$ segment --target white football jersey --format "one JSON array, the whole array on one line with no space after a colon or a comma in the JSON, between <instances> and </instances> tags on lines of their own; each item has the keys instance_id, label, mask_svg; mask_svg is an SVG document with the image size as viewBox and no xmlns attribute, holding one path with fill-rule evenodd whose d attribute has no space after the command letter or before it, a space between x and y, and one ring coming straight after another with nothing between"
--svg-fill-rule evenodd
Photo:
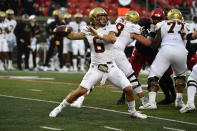
<instances>
[{"instance_id":1,"label":"white football jersey","mask_svg":"<svg viewBox=\"0 0 197 131\"><path fill-rule=\"evenodd\" d=\"M8 28L9 26L7 22L3 21L4 22L0 22L0 39L6 39L6 38L7 32L6 34L5 28Z\"/></svg>"},{"instance_id":2,"label":"white football jersey","mask_svg":"<svg viewBox=\"0 0 197 131\"><path fill-rule=\"evenodd\" d=\"M161 39L162 37L161 47L164 46L168 45L172 46L176 46L185 47L185 43L182 38L180 32L182 30L184 30L186 34L189 32L187 28L186 29L185 24L180 21L172 20L166 20L161 22L156 25L156 30L161 29Z\"/></svg>"},{"instance_id":3,"label":"white football jersey","mask_svg":"<svg viewBox=\"0 0 197 131\"><path fill-rule=\"evenodd\" d=\"M87 31L87 26L86 26L82 28L82 32L85 34L90 46L91 54L91 63L94 64L106 64L108 62L114 62L113 51L112 49L113 45L112 43L106 43L106 42L102 40L97 37L89 35ZM116 30L115 26L111 25L107 25L107 26L99 28L98 30L97 28L97 32L101 33L105 35L106 35L111 31L115 32L114 31Z\"/></svg>"},{"instance_id":4,"label":"white football jersey","mask_svg":"<svg viewBox=\"0 0 197 131\"><path fill-rule=\"evenodd\" d=\"M115 43L114 42L114 47L117 48L122 49L120 50L124 51L127 45L128 46L131 42L135 41L130 37L130 33L142 34L141 33L141 27L139 25L135 24L132 23L124 20L125 19L119 18L116 21L117 35L117 39Z\"/></svg>"},{"instance_id":5,"label":"white football jersey","mask_svg":"<svg viewBox=\"0 0 197 131\"><path fill-rule=\"evenodd\" d=\"M74 21L73 21L69 23L69 26L73 27L72 28L72 32L81 32L81 29L88 24L84 21L81 21L80 24L79 24Z\"/></svg>"},{"instance_id":6,"label":"white football jersey","mask_svg":"<svg viewBox=\"0 0 197 131\"><path fill-rule=\"evenodd\" d=\"M16 20L12 19L12 20L5 19L7 20L4 22L8 22L9 28L10 33L13 33L17 23L16 24Z\"/></svg>"}]
</instances>

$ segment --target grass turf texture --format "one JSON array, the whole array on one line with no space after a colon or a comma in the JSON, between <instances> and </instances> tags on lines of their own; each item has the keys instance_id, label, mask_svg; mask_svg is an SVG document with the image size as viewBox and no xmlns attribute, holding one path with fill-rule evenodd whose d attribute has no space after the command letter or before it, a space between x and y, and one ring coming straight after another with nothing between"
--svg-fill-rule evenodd
<instances>
[{"instance_id":1,"label":"grass turf texture","mask_svg":"<svg viewBox=\"0 0 197 131\"><path fill-rule=\"evenodd\" d=\"M48 115L53 108L58 105L57 103L43 102L31 100L27 100L0 96L0 131L14 131L18 130L31 131L43 131L49 129L43 129L39 127L44 126L58 128L63 130L76 131L84 131L91 130L89 131L98 130L96 131L110 130L103 127L107 126L127 131L133 130L136 131L142 131L150 130L152 131L165 130L164 127L166 127L192 131L197 131L197 112L195 111L191 113L181 114L180 115L179 110L174 107L174 104L165 106L158 105L158 110L148 111L144 111L142 112L150 116L155 116L161 118L172 119L174 120L195 123L195 125L166 120L162 120L153 118L149 118L145 120L138 119L132 118L127 114L120 113L116 112L106 111L98 109L88 108L86 107L97 107L124 112L126 113L128 108L126 104L124 105L116 105L116 100L120 98L121 93L117 92L119 90L108 88L104 89L104 88L95 87L93 91L87 98L84 102L85 107L78 109L69 107L64 109L57 118L49 118ZM38 99L59 102L61 102L69 92L77 88L77 85L63 85L62 82L67 83L74 83L79 84L84 74L73 74L51 73L47 73L9 72L1 72L0 76L29 76L52 77L56 79L52 80L58 83L48 83L48 79L45 84L36 80L32 81L9 79L0 79L0 95L14 96L19 97ZM146 80L147 76L140 75L139 79L142 84L146 84ZM136 95L136 110L141 105L139 100ZM157 94L157 101L164 99L163 94ZM184 96L184 101L186 101L186 96ZM33 90L42 90L40 91L31 91ZM195 98L195 104L197 101ZM147 96L147 93L144 94Z\"/></svg>"}]
</instances>

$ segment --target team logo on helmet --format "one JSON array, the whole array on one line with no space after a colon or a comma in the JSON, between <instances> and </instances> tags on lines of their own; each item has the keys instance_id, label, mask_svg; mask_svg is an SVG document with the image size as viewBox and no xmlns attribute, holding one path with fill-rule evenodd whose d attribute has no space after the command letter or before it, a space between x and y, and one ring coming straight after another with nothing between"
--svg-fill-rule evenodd
<instances>
[{"instance_id":1,"label":"team logo on helmet","mask_svg":"<svg viewBox=\"0 0 197 131\"><path fill-rule=\"evenodd\" d=\"M170 20L182 20L183 17L181 12L177 9L171 9L167 14L167 19Z\"/></svg>"},{"instance_id":2,"label":"team logo on helmet","mask_svg":"<svg viewBox=\"0 0 197 131\"><path fill-rule=\"evenodd\" d=\"M125 18L125 20L131 22L135 24L139 24L138 23L140 19L139 13L136 11L128 11L130 12L126 13Z\"/></svg>"}]
</instances>

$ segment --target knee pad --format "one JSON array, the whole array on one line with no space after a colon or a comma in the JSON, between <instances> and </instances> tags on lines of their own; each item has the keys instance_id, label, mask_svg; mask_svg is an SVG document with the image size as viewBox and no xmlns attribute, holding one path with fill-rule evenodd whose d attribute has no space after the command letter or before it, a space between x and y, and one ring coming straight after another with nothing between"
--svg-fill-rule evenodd
<instances>
[{"instance_id":1,"label":"knee pad","mask_svg":"<svg viewBox=\"0 0 197 131\"><path fill-rule=\"evenodd\" d=\"M159 87L159 83L158 80L159 82L159 77L156 76L148 78L148 90L150 91L151 88L155 88L156 90L154 91L158 91Z\"/></svg>"},{"instance_id":2,"label":"knee pad","mask_svg":"<svg viewBox=\"0 0 197 131\"><path fill-rule=\"evenodd\" d=\"M186 86L185 81L185 76L179 76L174 78L175 80L175 85L176 89L178 87L183 87L184 88Z\"/></svg>"},{"instance_id":3,"label":"knee pad","mask_svg":"<svg viewBox=\"0 0 197 131\"><path fill-rule=\"evenodd\" d=\"M189 80L187 83L188 88L189 86L193 86L197 88L197 82L193 80Z\"/></svg>"},{"instance_id":4,"label":"knee pad","mask_svg":"<svg viewBox=\"0 0 197 131\"><path fill-rule=\"evenodd\" d=\"M138 80L135 74L133 72L131 75L127 77L131 84L134 90L135 90L135 88L141 87L141 85Z\"/></svg>"}]
</instances>

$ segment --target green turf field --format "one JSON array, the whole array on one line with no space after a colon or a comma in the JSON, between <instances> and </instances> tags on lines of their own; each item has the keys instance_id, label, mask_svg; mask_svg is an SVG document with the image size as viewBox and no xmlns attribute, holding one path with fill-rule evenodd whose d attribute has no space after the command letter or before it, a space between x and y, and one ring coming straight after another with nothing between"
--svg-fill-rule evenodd
<instances>
[{"instance_id":1,"label":"green turf field","mask_svg":"<svg viewBox=\"0 0 197 131\"><path fill-rule=\"evenodd\" d=\"M96 87L84 102L84 106L79 109L70 107L66 108L55 118L49 118L48 113L62 101L69 92L75 89L80 82L84 74L45 73L41 72L37 73L21 72L0 72L0 131L51 131L55 130L72 131L144 131L159 131L163 130L192 131L197 131L197 111L185 114L180 114L178 109L175 108L173 104L165 106L158 106L158 110L146 111L142 111L150 117L145 120L131 118L127 112L127 105L116 105L116 100L120 98L121 93L120 89ZM37 79L31 80L25 78L21 79L17 79L12 76L28 76ZM146 84L146 80L147 76L141 75L140 80L141 84ZM157 101L163 99L163 94L159 93L157 95ZM140 102L136 95L136 110L140 106ZM186 103L186 96L184 96L184 100ZM194 100L197 106L197 99ZM41 78L49 78L45 80ZM146 97L147 93L145 93Z\"/></svg>"}]
</instances>

